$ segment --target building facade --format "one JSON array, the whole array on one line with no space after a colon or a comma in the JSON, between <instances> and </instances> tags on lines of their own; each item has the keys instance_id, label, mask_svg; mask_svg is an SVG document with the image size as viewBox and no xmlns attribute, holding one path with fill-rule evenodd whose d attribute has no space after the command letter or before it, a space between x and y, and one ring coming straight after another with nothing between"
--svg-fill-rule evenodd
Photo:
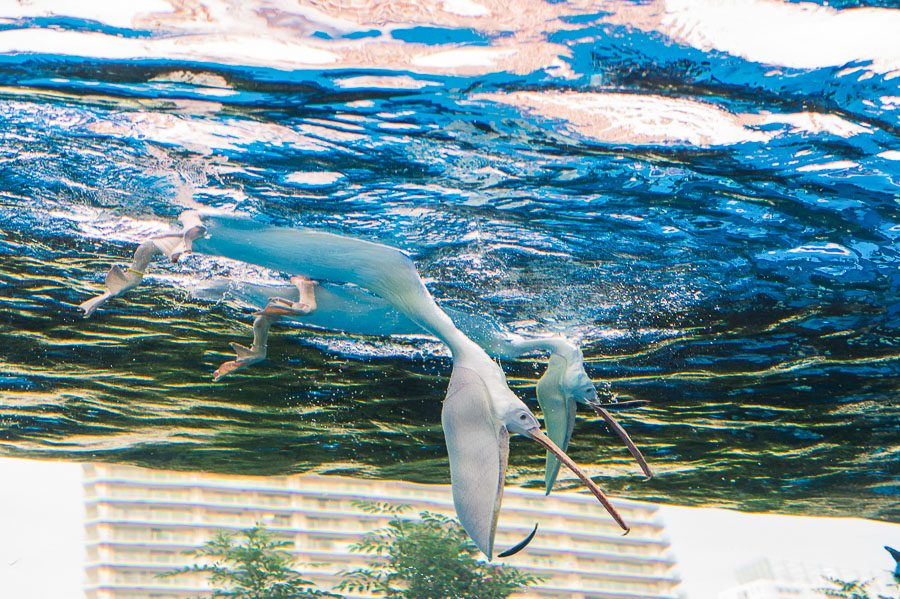
<instances>
[{"instance_id":1,"label":"building facade","mask_svg":"<svg viewBox=\"0 0 900 599\"><path fill-rule=\"evenodd\" d=\"M190 563L192 558L184 553L204 543L219 531L236 531L261 523L276 534L292 541L297 571L326 591L339 583L339 572L365 565L372 557L348 550L364 534L384 527L392 516L365 511L359 502L374 501L410 505L409 515L425 510L446 515L454 515L449 486L313 475L257 477L151 470L119 465L93 464L84 466L87 553L86 599L183 599L210 594L204 575L190 574L160 579L159 574ZM505 494L495 546L505 548L519 542L539 521L540 531L528 548L507 562L544 579L518 596L534 598L609 599L676 599L678 580L663 523L654 505L620 500L614 502L633 529L626 537L591 496L558 492L548 497L538 491L508 488ZM349 599L369 597L363 594L342 593Z\"/></svg>"},{"instance_id":2,"label":"building facade","mask_svg":"<svg viewBox=\"0 0 900 599\"><path fill-rule=\"evenodd\" d=\"M822 599L826 597L822 589L829 588L828 578L846 581L869 581L868 590L873 597L880 595L888 597L896 596L898 591L888 572L867 571L796 561L762 558L749 563L735 571L739 585L720 594L718 599Z\"/></svg>"}]
</instances>

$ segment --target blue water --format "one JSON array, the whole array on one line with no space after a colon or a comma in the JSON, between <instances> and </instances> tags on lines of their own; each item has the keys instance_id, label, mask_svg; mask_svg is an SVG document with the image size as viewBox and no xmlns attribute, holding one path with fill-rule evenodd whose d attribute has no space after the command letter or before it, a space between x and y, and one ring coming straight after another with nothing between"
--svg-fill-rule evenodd
<instances>
[{"instance_id":1,"label":"blue water","mask_svg":"<svg viewBox=\"0 0 900 599\"><path fill-rule=\"evenodd\" d=\"M859 43L822 38L822 64L810 64L777 28L760 35L758 48L691 34L703 28L704 6L688 11L687 30L664 26L660 3L620 3L597 8L540 3L544 21L525 10L486 21L445 12L394 14L361 11L354 26L294 9L245 3L246 21L215 21L197 30L196 14L133 18L131 25L97 14L16 15L0 25L0 224L0 449L10 455L114 460L155 466L258 473L313 470L445 482L448 473L438 414L450 363L440 345L424 339L366 339L285 327L271 341L269 362L220 385L208 380L232 341L246 344L251 316L232 304L197 301L184 290L202 278L277 279L273 274L194 257L154 267L149 283L90 322L81 321L74 307L97 290L110 263L126 262L137 242L188 207L205 206L248 212L261 221L321 229L388 243L408 251L442 305L493 316L523 335L562 333L580 341L601 394L652 400L650 407L622 417L660 476L643 484L616 440L587 415L577 426L572 451L612 492L638 499L772 511L896 518L900 313L900 134L900 45L880 33L900 12L878 2L863 15L873 34ZM540 486L544 458L539 450L514 442L511 474L519 485ZM530 401L543 367L539 360L504 364L516 391ZM320 66L289 63L305 56L249 43L269 39L305 44L338 58ZM797 29L848 14L855 2L794 17ZM845 44L861 52L829 61L828 49ZM433 53L500 50L489 58L458 54L435 58Z\"/></svg>"}]
</instances>

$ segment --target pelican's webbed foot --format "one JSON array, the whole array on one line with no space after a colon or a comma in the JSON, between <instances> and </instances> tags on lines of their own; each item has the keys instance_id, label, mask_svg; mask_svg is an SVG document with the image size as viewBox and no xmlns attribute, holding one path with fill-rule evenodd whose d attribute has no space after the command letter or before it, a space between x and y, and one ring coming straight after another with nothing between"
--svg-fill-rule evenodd
<instances>
[{"instance_id":1,"label":"pelican's webbed foot","mask_svg":"<svg viewBox=\"0 0 900 599\"><path fill-rule=\"evenodd\" d=\"M229 374L233 373L265 360L267 353L267 346L255 344L249 348L235 342L230 344L236 355L236 359L223 363L213 374L213 381L217 382Z\"/></svg>"},{"instance_id":2,"label":"pelican's webbed foot","mask_svg":"<svg viewBox=\"0 0 900 599\"><path fill-rule=\"evenodd\" d=\"M142 280L144 273L133 267L124 269L117 265L113 265L108 272L105 278L105 291L94 297L79 304L78 308L84 311L84 318L88 318L101 306L111 299L122 295L128 291L138 286Z\"/></svg>"},{"instance_id":3,"label":"pelican's webbed foot","mask_svg":"<svg viewBox=\"0 0 900 599\"><path fill-rule=\"evenodd\" d=\"M316 310L317 306L315 295L316 282L302 276L295 276L291 278L291 283L295 285L298 291L298 300L294 301L281 297L271 297L266 307L256 314L261 315L278 317L283 316L301 316L309 314Z\"/></svg>"}]
</instances>

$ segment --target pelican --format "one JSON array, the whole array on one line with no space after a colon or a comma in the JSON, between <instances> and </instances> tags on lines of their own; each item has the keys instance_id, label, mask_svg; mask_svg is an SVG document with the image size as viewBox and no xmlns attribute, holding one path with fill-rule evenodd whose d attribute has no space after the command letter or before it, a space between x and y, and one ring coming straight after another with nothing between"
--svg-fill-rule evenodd
<instances>
[{"instance_id":1,"label":"pelican","mask_svg":"<svg viewBox=\"0 0 900 599\"><path fill-rule=\"evenodd\" d=\"M181 214L182 234L160 237L138 247L141 255L162 252L175 261L181 254L192 251L253 264L309 280L355 285L384 300L399 313L447 345L451 353L453 365L441 417L450 463L452 496L459 521L479 549L491 560L507 465L510 434L520 434L534 440L572 471L588 488L627 535L629 527L603 492L544 431L528 407L510 390L503 371L478 344L464 334L434 300L421 279L412 261L399 250L380 244L324 232L268 226L239 216L191 211ZM302 310L310 303L282 298L264 308L258 316L277 317ZM87 317L106 301L139 284L139 279L132 285L115 285L103 294L81 305ZM143 277L140 264L134 270ZM318 296L315 303L321 307L322 297ZM315 314L321 310L309 310L306 314Z\"/></svg>"},{"instance_id":2,"label":"pelican","mask_svg":"<svg viewBox=\"0 0 900 599\"><path fill-rule=\"evenodd\" d=\"M272 324L283 318L298 320L310 325L328 330L340 330L348 333L379 336L413 334L421 332L421 327L391 306L387 301L359 287L329 283L321 286L303 276L291 277L291 285L233 285L228 282L206 282L190 290L197 298L217 301L230 294L249 306L260 308L253 323L253 341L249 347L232 342L235 359L223 363L213 374L214 381L266 360L268 335ZM543 412L548 435L563 451L567 451L573 432L577 402L587 406L598 414L624 443L646 476L650 478L652 473L645 459L628 434L608 410L635 407L646 402L628 402L600 403L594 386L584 369L584 359L581 350L569 340L560 336L529 339L505 331L492 319L451 309L445 309L458 328L495 358L511 359L535 352L549 352L548 368L537 383L536 396ZM139 284L147 266L155 255L161 253L175 259L190 248L193 240L204 231L202 223L194 214L186 213L185 232L157 237L140 245L127 272L114 265L107 276L107 292L82 304L87 318L104 302L123 294ZM545 473L545 492L549 494L558 474L560 462L548 451Z\"/></svg>"},{"instance_id":3,"label":"pelican","mask_svg":"<svg viewBox=\"0 0 900 599\"><path fill-rule=\"evenodd\" d=\"M253 325L253 341L250 347L232 344L237 359L223 363L214 373L215 381L266 359L269 328L277 318L288 318L327 330L340 330L347 333L376 336L418 334L422 329L382 299L358 287L325 283L319 285L303 277L293 277L290 285L263 285L223 281L205 282L193 287L190 292L200 299L218 301L230 296L251 307L265 306L257 315ZM537 352L549 352L548 367L537 383L536 395L543 414L548 436L563 450L567 451L573 430L577 402L587 406L599 415L625 444L647 478L652 477L652 472L644 457L625 430L607 410L634 407L646 402L628 402L600 403L594 384L586 374L582 350L570 340L560 336L527 339L506 331L494 320L452 309L443 308L459 329L494 358L513 359ZM560 462L548 451L544 490L549 494L558 474Z\"/></svg>"}]
</instances>

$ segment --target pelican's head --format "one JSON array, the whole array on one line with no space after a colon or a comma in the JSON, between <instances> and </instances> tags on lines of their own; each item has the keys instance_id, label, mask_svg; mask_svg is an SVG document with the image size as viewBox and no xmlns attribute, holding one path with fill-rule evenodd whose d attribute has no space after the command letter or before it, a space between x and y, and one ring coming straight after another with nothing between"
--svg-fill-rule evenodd
<instances>
[{"instance_id":1,"label":"pelican's head","mask_svg":"<svg viewBox=\"0 0 900 599\"><path fill-rule=\"evenodd\" d=\"M638 448L634 444L625 430L604 407L610 405L624 408L647 403L642 400L604 404L599 401L597 389L585 371L582 351L567 341L555 341L547 369L536 385L536 396L543 412L547 434L563 451L567 451L574 428L577 402L591 407L609 426L624 443L647 477L652 477L652 471ZM545 492L549 494L556 479L561 465L559 459L548 450L545 471Z\"/></svg>"},{"instance_id":2,"label":"pelican's head","mask_svg":"<svg viewBox=\"0 0 900 599\"><path fill-rule=\"evenodd\" d=\"M524 403L513 395L513 402L507 399L498 416L506 430L510 433L528 436L530 431L536 429L540 429L540 423L536 417Z\"/></svg>"},{"instance_id":3,"label":"pelican's head","mask_svg":"<svg viewBox=\"0 0 900 599\"><path fill-rule=\"evenodd\" d=\"M577 475L600 501L625 531L627 526L600 489L541 429L537 419L524 403L516 397L502 378L496 378L492 361L477 369L455 365L442 410L442 423L449 455L453 499L457 514L464 528L481 551L490 559L492 555L496 528L501 503L508 457L510 433L521 434L539 443Z\"/></svg>"},{"instance_id":4,"label":"pelican's head","mask_svg":"<svg viewBox=\"0 0 900 599\"><path fill-rule=\"evenodd\" d=\"M580 403L590 403L596 401L598 396L596 388L593 382L585 371L583 360L580 359L576 361L567 361L566 365L561 374L559 382L559 389L561 394L568 399Z\"/></svg>"},{"instance_id":5,"label":"pelican's head","mask_svg":"<svg viewBox=\"0 0 900 599\"><path fill-rule=\"evenodd\" d=\"M558 337L539 341L550 354L546 372L541 378L538 384L538 392L547 395L555 394L566 400L586 404L596 402L598 394L594 384L585 370L583 353L580 348L568 339Z\"/></svg>"}]
</instances>

